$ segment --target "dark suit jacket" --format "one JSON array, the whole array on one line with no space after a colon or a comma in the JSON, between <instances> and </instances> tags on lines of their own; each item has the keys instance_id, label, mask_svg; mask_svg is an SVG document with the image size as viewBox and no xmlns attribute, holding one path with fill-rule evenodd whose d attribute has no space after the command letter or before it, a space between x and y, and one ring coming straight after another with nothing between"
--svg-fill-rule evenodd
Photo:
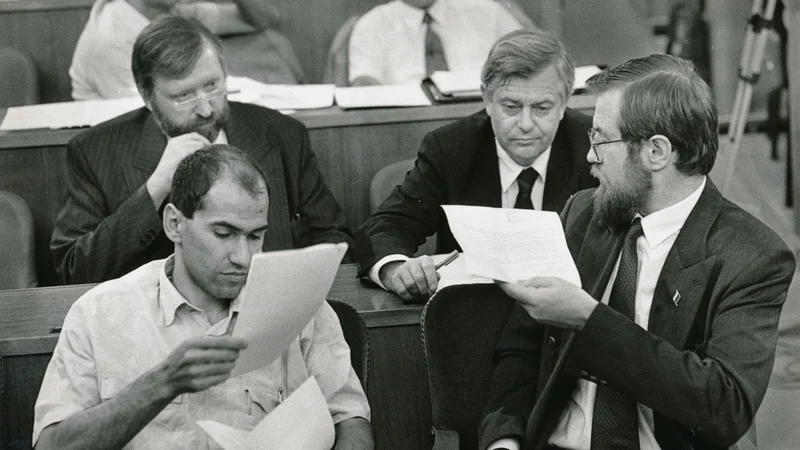
<instances>
[{"instance_id":1,"label":"dark suit jacket","mask_svg":"<svg viewBox=\"0 0 800 450\"><path fill-rule=\"evenodd\" d=\"M524 448L542 448L557 424L580 377L609 385L654 410L655 437L662 449L725 449L749 429L766 390L774 360L780 314L795 267L794 256L770 229L732 203L724 199L709 179L702 195L686 221L666 259L656 287L647 331L603 303L599 304L581 331L576 332L573 350L561 374L556 374L551 389L544 389L568 333L554 327L539 325L517 304L499 340L495 356L496 368L480 433L480 449L501 437L523 438L528 418L535 403L540 402L541 420ZM598 226L593 216L592 191L581 192L569 201L562 214L568 245L579 271L585 291L600 301L619 254L624 234ZM672 301L676 291L682 295L677 305Z\"/></svg>"},{"instance_id":2,"label":"dark suit jacket","mask_svg":"<svg viewBox=\"0 0 800 450\"><path fill-rule=\"evenodd\" d=\"M70 141L67 154L68 188L64 204L57 218L51 244L57 272L65 283L99 282L118 277L149 261L165 257L173 252L174 245L163 233L161 220L146 189L145 182L155 169L168 142L147 109L142 108L87 130ZM264 249L273 250L302 247L322 242L351 242L351 235L346 227L343 212L323 180L305 128L299 121L263 107L231 102L229 124L225 128L229 144L249 153L261 166L268 178L270 202L268 212L269 228L265 236Z\"/></svg>"},{"instance_id":3,"label":"dark suit jacket","mask_svg":"<svg viewBox=\"0 0 800 450\"><path fill-rule=\"evenodd\" d=\"M489 116L482 111L429 133L424 139L414 167L406 176L402 185L398 186L356 233L356 252L362 277L376 261L390 254L412 255L427 237L437 233L437 253L447 253L459 247L452 234L440 205L447 204L502 207L502 195L495 137ZM590 175L586 157L589 147L587 131L591 126L591 118L578 112L567 109L552 143L543 197L543 210L560 211L570 196L579 190L596 186L598 181Z\"/></svg>"}]
</instances>

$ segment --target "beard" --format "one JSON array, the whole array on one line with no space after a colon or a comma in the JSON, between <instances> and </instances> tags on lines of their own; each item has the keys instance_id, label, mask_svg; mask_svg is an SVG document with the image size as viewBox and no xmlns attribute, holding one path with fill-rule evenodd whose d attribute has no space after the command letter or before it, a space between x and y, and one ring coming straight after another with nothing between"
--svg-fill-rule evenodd
<instances>
[{"instance_id":1,"label":"beard","mask_svg":"<svg viewBox=\"0 0 800 450\"><path fill-rule=\"evenodd\" d=\"M636 213L642 209L652 189L652 174L646 169L638 156L639 152L629 146L628 151L628 157L625 165L624 178L618 186L612 186L611 182L601 183L594 193L593 200L595 216L601 226L619 230L628 228ZM592 174L597 177L593 167Z\"/></svg>"},{"instance_id":2,"label":"beard","mask_svg":"<svg viewBox=\"0 0 800 450\"><path fill-rule=\"evenodd\" d=\"M195 132L206 138L208 141L213 143L216 139L220 131L227 125L229 108L228 102L224 101L221 107L218 111L212 107L212 113L208 118L204 118L194 115L191 121L183 123L177 123L173 122L157 108L152 109L153 118L161 129L164 134L170 138L190 133Z\"/></svg>"}]
</instances>

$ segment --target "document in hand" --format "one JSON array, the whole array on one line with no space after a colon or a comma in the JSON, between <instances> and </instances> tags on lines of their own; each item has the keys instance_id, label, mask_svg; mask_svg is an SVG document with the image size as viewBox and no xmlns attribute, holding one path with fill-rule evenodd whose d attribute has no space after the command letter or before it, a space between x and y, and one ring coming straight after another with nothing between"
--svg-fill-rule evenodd
<instances>
[{"instance_id":1,"label":"document in hand","mask_svg":"<svg viewBox=\"0 0 800 450\"><path fill-rule=\"evenodd\" d=\"M240 294L242 299L232 336L246 339L249 343L248 347L241 351L231 376L237 376L270 364L283 353L318 311L335 278L339 264L347 249L347 244L321 244L301 249L254 254L246 283Z\"/></svg>"},{"instance_id":2,"label":"document in hand","mask_svg":"<svg viewBox=\"0 0 800 450\"><path fill-rule=\"evenodd\" d=\"M198 425L226 450L261 449L265 448L278 449L331 450L335 440L335 431L331 416L324 397L315 379L311 376L281 404L271 412L250 432L239 430L215 421L197 421Z\"/></svg>"},{"instance_id":3,"label":"document in hand","mask_svg":"<svg viewBox=\"0 0 800 450\"><path fill-rule=\"evenodd\" d=\"M554 212L517 209L451 205L443 205L451 231L464 252L465 272L492 279L511 282L523 280L536 276L552 276L561 278L580 287L582 282L567 246L561 222L558 215Z\"/></svg>"}]
</instances>

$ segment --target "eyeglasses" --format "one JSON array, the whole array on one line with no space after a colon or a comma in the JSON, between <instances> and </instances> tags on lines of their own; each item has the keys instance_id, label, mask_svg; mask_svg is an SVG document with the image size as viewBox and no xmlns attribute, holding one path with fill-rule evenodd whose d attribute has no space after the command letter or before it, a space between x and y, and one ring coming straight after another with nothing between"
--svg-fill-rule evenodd
<instances>
[{"instance_id":1,"label":"eyeglasses","mask_svg":"<svg viewBox=\"0 0 800 450\"><path fill-rule=\"evenodd\" d=\"M595 153L595 157L598 162L602 163L602 159L597 151L597 146L614 143L621 142L625 142L630 140L626 139L621 139L604 141L596 142L595 139L597 134L597 130L590 128L588 131L588 135L591 149Z\"/></svg>"},{"instance_id":2,"label":"eyeglasses","mask_svg":"<svg viewBox=\"0 0 800 450\"><path fill-rule=\"evenodd\" d=\"M188 92L180 94L174 97L168 94L156 86L153 86L171 102L174 108L179 111L186 111L196 108L200 103L201 98L208 101L214 100L224 96L228 93L227 89L222 82L215 82L203 88L199 93L195 92Z\"/></svg>"}]
</instances>

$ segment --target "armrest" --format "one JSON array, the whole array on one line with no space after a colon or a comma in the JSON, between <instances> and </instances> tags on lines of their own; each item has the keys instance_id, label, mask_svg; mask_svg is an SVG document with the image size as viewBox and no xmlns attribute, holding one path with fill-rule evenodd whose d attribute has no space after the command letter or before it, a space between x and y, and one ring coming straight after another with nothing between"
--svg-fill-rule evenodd
<instances>
[{"instance_id":1,"label":"armrest","mask_svg":"<svg viewBox=\"0 0 800 450\"><path fill-rule=\"evenodd\" d=\"M432 426L432 431L434 435L434 439L433 450L459 450L459 437L457 431L447 430L442 430Z\"/></svg>"}]
</instances>

